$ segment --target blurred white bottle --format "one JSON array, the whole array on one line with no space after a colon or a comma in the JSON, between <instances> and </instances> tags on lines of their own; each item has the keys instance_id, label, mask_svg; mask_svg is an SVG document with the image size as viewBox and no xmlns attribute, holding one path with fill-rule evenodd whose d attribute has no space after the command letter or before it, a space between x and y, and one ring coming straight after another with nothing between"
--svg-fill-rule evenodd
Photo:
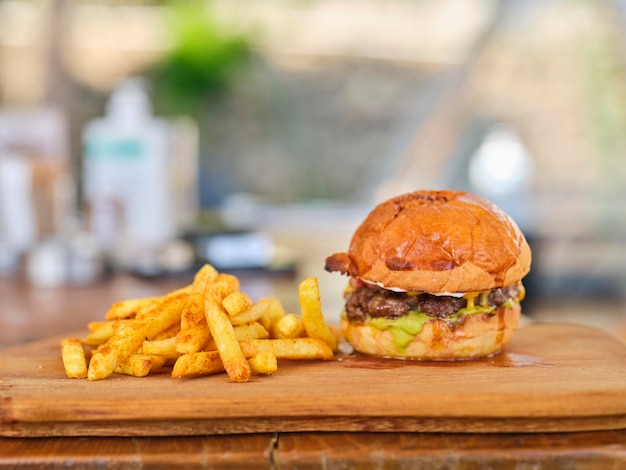
<instances>
[{"instance_id":1,"label":"blurred white bottle","mask_svg":"<svg viewBox=\"0 0 626 470\"><path fill-rule=\"evenodd\" d=\"M87 209L89 225L101 247L120 267L149 272L157 269L157 251L176 235L176 224L172 212L169 178L170 160L170 135L167 121L155 118L152 113L152 107L143 82L139 79L129 79L114 90L109 99L105 117L89 122L84 130L83 191Z\"/></svg>"}]
</instances>

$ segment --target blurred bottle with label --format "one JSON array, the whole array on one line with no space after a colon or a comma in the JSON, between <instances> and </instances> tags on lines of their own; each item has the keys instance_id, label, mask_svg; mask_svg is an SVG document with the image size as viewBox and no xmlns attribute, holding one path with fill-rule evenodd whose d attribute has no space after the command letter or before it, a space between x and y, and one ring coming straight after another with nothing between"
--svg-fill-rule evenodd
<instances>
[{"instance_id":1,"label":"blurred bottle with label","mask_svg":"<svg viewBox=\"0 0 626 470\"><path fill-rule=\"evenodd\" d=\"M159 273L159 252L195 222L197 211L197 130L194 123L184 119L171 121L154 117L150 100L143 81L139 79L130 79L120 84L110 96L105 116L87 123L83 133L84 155L82 173L84 199L88 225L103 250L117 267L149 275Z\"/></svg>"}]
</instances>

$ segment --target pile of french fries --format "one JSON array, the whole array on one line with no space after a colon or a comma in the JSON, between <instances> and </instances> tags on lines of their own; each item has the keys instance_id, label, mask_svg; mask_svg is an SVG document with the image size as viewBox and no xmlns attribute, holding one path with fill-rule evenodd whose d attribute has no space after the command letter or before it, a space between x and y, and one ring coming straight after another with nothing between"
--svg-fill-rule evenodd
<instances>
[{"instance_id":1,"label":"pile of french fries","mask_svg":"<svg viewBox=\"0 0 626 470\"><path fill-rule=\"evenodd\" d=\"M277 371L278 360L331 360L337 349L337 334L326 324L321 307L318 283L315 277L305 279L299 286L300 315L286 312L279 300L274 297L268 297L253 301L240 288L239 279L234 275L218 272L213 266L206 264L196 272L192 284L159 297L122 300L111 305L105 315L105 320L89 323L89 334L84 339L68 338L61 341L61 354L66 375L70 378L104 379L115 373L142 377L157 371L162 372L169 367L173 378L201 376L225 371L232 382L247 382L252 374L271 374Z\"/></svg>"}]
</instances>

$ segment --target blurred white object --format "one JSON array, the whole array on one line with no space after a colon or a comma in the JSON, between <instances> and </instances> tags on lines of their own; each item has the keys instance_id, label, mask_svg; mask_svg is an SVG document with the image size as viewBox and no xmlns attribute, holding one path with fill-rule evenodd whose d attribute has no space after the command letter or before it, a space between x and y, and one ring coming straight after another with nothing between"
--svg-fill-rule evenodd
<instances>
[{"instance_id":1,"label":"blurred white object","mask_svg":"<svg viewBox=\"0 0 626 470\"><path fill-rule=\"evenodd\" d=\"M59 287L65 284L68 278L68 273L67 252L65 246L57 240L50 240L41 243L31 249L27 258L26 272L28 280L34 285L38 287L53 288Z\"/></svg>"},{"instance_id":2,"label":"blurred white object","mask_svg":"<svg viewBox=\"0 0 626 470\"><path fill-rule=\"evenodd\" d=\"M181 196L180 187L189 188L195 186L197 171L195 160L180 162L178 155L171 151L173 144L184 155L195 155L193 147L193 124L187 123L179 124L175 129L168 121L155 118L152 114L151 104L143 82L138 79L129 79L113 91L109 100L106 115L89 123L84 130L84 153L83 179L90 226L102 248L112 254L118 252L117 261L122 265L134 263L133 254L137 254L138 258L155 260L153 255L176 236L182 224L192 218L187 211L194 211L193 196ZM176 135L185 137L174 139L172 132ZM186 172L176 169L182 165Z\"/></svg>"},{"instance_id":3,"label":"blurred white object","mask_svg":"<svg viewBox=\"0 0 626 470\"><path fill-rule=\"evenodd\" d=\"M42 239L55 235L62 225L72 208L73 187L69 169L67 122L62 113L51 107L0 109L0 275L19 275L21 258L28 250Z\"/></svg>"},{"instance_id":4,"label":"blurred white object","mask_svg":"<svg viewBox=\"0 0 626 470\"><path fill-rule=\"evenodd\" d=\"M247 233L214 235L207 238L204 250L203 257L209 262L222 269L266 268L271 264L274 258L274 246L273 242L269 236L263 233L255 232Z\"/></svg>"},{"instance_id":5,"label":"blurred white object","mask_svg":"<svg viewBox=\"0 0 626 470\"><path fill-rule=\"evenodd\" d=\"M504 125L497 125L487 135L475 154L471 157L469 169L469 181L480 192L486 194L501 194L519 191L527 188L530 181L532 166L531 158L516 132L511 127Z\"/></svg>"},{"instance_id":6,"label":"blurred white object","mask_svg":"<svg viewBox=\"0 0 626 470\"><path fill-rule=\"evenodd\" d=\"M37 230L35 216L35 208L33 198L32 166L30 162L16 154L8 154L0 155L0 239L11 249L18 253L26 251L37 240Z\"/></svg>"}]
</instances>

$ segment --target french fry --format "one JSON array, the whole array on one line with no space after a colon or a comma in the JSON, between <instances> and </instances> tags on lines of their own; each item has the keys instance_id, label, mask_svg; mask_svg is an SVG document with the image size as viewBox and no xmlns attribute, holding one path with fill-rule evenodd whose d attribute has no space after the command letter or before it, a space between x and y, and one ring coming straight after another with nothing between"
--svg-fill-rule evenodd
<instances>
[{"instance_id":1,"label":"french fry","mask_svg":"<svg viewBox=\"0 0 626 470\"><path fill-rule=\"evenodd\" d=\"M263 340L253 339L240 341L240 347L246 357L251 357L262 352L270 351L274 353L277 359L300 360L310 360L315 359L328 360L333 358L333 352L326 342L317 338L296 338L292 339L271 339Z\"/></svg>"},{"instance_id":2,"label":"french fry","mask_svg":"<svg viewBox=\"0 0 626 470\"><path fill-rule=\"evenodd\" d=\"M143 341L142 349L142 353L155 356L160 356L166 358L177 358L182 354L177 350L176 337L171 337L166 339L154 340L147 340Z\"/></svg>"},{"instance_id":3,"label":"french fry","mask_svg":"<svg viewBox=\"0 0 626 470\"><path fill-rule=\"evenodd\" d=\"M251 305L248 309L236 315L231 316L230 320L233 325L242 325L261 320L264 316L268 314L268 310L271 308L274 301L272 298L262 298Z\"/></svg>"},{"instance_id":4,"label":"french fry","mask_svg":"<svg viewBox=\"0 0 626 470\"><path fill-rule=\"evenodd\" d=\"M88 326L91 331L82 342L86 345L94 347L104 343L131 320L123 320L119 320L99 322L91 322Z\"/></svg>"},{"instance_id":5,"label":"french fry","mask_svg":"<svg viewBox=\"0 0 626 470\"><path fill-rule=\"evenodd\" d=\"M264 327L270 332L270 336L276 338L275 324L280 320L280 318L286 314L285 310L283 306L279 300L275 297L268 297L259 300L258 302L263 301L267 303L266 308L262 316L259 320Z\"/></svg>"},{"instance_id":6,"label":"french fry","mask_svg":"<svg viewBox=\"0 0 626 470\"><path fill-rule=\"evenodd\" d=\"M218 351L205 351L181 355L176 361L173 367L171 375L174 378L179 378L196 376L213 374L225 371L224 365L221 359Z\"/></svg>"},{"instance_id":7,"label":"french fry","mask_svg":"<svg viewBox=\"0 0 626 470\"><path fill-rule=\"evenodd\" d=\"M241 350L228 315L222 307L218 289L214 286L209 285L206 290L205 303L205 311L208 323L212 336L215 340L218 352L227 373L230 379L235 382L244 382L248 380L250 375L250 368L246 359Z\"/></svg>"},{"instance_id":8,"label":"french fry","mask_svg":"<svg viewBox=\"0 0 626 470\"><path fill-rule=\"evenodd\" d=\"M239 341L246 339L261 339L268 338L269 334L265 328L258 322L252 322L248 324L233 326L233 331L235 335L236 340ZM213 337L206 345L205 350L209 351L216 350L217 346Z\"/></svg>"},{"instance_id":9,"label":"french fry","mask_svg":"<svg viewBox=\"0 0 626 470\"><path fill-rule=\"evenodd\" d=\"M105 314L105 320L111 320L130 319L136 317L137 313L153 306L162 299L159 297L146 297L148 298L128 299L116 302L111 305Z\"/></svg>"},{"instance_id":10,"label":"french fry","mask_svg":"<svg viewBox=\"0 0 626 470\"><path fill-rule=\"evenodd\" d=\"M88 322L87 327L90 332L93 332L101 328L110 323L110 322L105 320L103 321L94 321Z\"/></svg>"},{"instance_id":11,"label":"french fry","mask_svg":"<svg viewBox=\"0 0 626 470\"><path fill-rule=\"evenodd\" d=\"M192 353L181 356L176 361L171 374L173 378L189 377L214 374L225 370L223 363L217 351L201 351L203 352ZM275 372L278 368L277 359L273 351L262 351L247 359L252 373L269 375Z\"/></svg>"},{"instance_id":12,"label":"french fry","mask_svg":"<svg viewBox=\"0 0 626 470\"><path fill-rule=\"evenodd\" d=\"M276 372L278 368L277 360L276 356L273 351L263 351L258 353L250 358L248 360L252 373L257 374L263 374L267 375L272 374Z\"/></svg>"},{"instance_id":13,"label":"french fry","mask_svg":"<svg viewBox=\"0 0 626 470\"><path fill-rule=\"evenodd\" d=\"M180 325L181 324L177 323L156 335L152 340L160 340L172 338L175 338L177 334L180 330Z\"/></svg>"},{"instance_id":14,"label":"french fry","mask_svg":"<svg viewBox=\"0 0 626 470\"><path fill-rule=\"evenodd\" d=\"M137 310L135 318L138 319L142 319L150 315L151 310L152 310L162 302L168 300L169 298L176 297L183 294L190 294L192 286L190 284L170 292L162 296L154 298L156 301L147 304Z\"/></svg>"},{"instance_id":15,"label":"french fry","mask_svg":"<svg viewBox=\"0 0 626 470\"><path fill-rule=\"evenodd\" d=\"M61 341L61 352L63 364L67 377L72 378L83 378L87 377L87 361L83 345L81 340L77 338L68 338Z\"/></svg>"},{"instance_id":16,"label":"french fry","mask_svg":"<svg viewBox=\"0 0 626 470\"><path fill-rule=\"evenodd\" d=\"M167 364L169 360L174 360L174 358L167 358L162 356L150 355L149 355L151 359L152 363L150 371L150 373L157 371L162 367Z\"/></svg>"},{"instance_id":17,"label":"french fry","mask_svg":"<svg viewBox=\"0 0 626 470\"><path fill-rule=\"evenodd\" d=\"M232 317L234 317L249 309L253 305L252 301L248 295L240 291L233 291L225 297L222 301L222 305L228 314Z\"/></svg>"},{"instance_id":18,"label":"french fry","mask_svg":"<svg viewBox=\"0 0 626 470\"><path fill-rule=\"evenodd\" d=\"M176 348L179 353L183 354L198 351L206 344L210 337L210 332L206 321L204 301L204 293L207 283L213 282L218 278L219 274L216 269L207 263L195 274L188 302L184 308L181 316L180 329L176 337Z\"/></svg>"},{"instance_id":19,"label":"french fry","mask_svg":"<svg viewBox=\"0 0 626 470\"><path fill-rule=\"evenodd\" d=\"M294 338L303 336L305 333L304 323L302 317L290 313L283 316L275 323L276 336L280 338Z\"/></svg>"},{"instance_id":20,"label":"french fry","mask_svg":"<svg viewBox=\"0 0 626 470\"><path fill-rule=\"evenodd\" d=\"M232 382L247 382L252 374L272 374L277 371L279 360L325 360L332 359L338 336L324 321L316 278L308 278L300 284L299 293L302 315L287 314L281 302L275 297L267 297L254 302L240 288L239 279L234 275L219 272L208 263L197 272L191 284L159 297L129 299L113 303L106 312L104 321L90 322L85 339L69 338L61 341L61 355L67 377L85 377L89 380L101 380L114 373L143 377L167 367L173 377L189 377L226 372Z\"/></svg>"},{"instance_id":21,"label":"french fry","mask_svg":"<svg viewBox=\"0 0 626 470\"><path fill-rule=\"evenodd\" d=\"M235 276L231 274L225 273L220 273L215 283L216 288L216 292L220 299L223 299L231 293L240 289L240 285L239 279Z\"/></svg>"},{"instance_id":22,"label":"french fry","mask_svg":"<svg viewBox=\"0 0 626 470\"><path fill-rule=\"evenodd\" d=\"M99 380L107 377L116 370L116 368L141 347L145 338L150 339L179 321L183 308L187 301L189 294L183 293L168 295L145 315L144 319L134 319L124 326L123 330L113 335L107 342L100 346L91 359L88 370L88 380Z\"/></svg>"},{"instance_id":23,"label":"french fry","mask_svg":"<svg viewBox=\"0 0 626 470\"><path fill-rule=\"evenodd\" d=\"M327 343L333 351L337 351L337 338L329 328L325 321L321 308L320 293L317 278L311 277L301 282L299 286L299 299L301 307L303 321L307 336L320 339Z\"/></svg>"},{"instance_id":24,"label":"french fry","mask_svg":"<svg viewBox=\"0 0 626 470\"><path fill-rule=\"evenodd\" d=\"M153 368L154 357L145 354L133 354L116 368L115 372L136 377L145 377Z\"/></svg>"}]
</instances>

